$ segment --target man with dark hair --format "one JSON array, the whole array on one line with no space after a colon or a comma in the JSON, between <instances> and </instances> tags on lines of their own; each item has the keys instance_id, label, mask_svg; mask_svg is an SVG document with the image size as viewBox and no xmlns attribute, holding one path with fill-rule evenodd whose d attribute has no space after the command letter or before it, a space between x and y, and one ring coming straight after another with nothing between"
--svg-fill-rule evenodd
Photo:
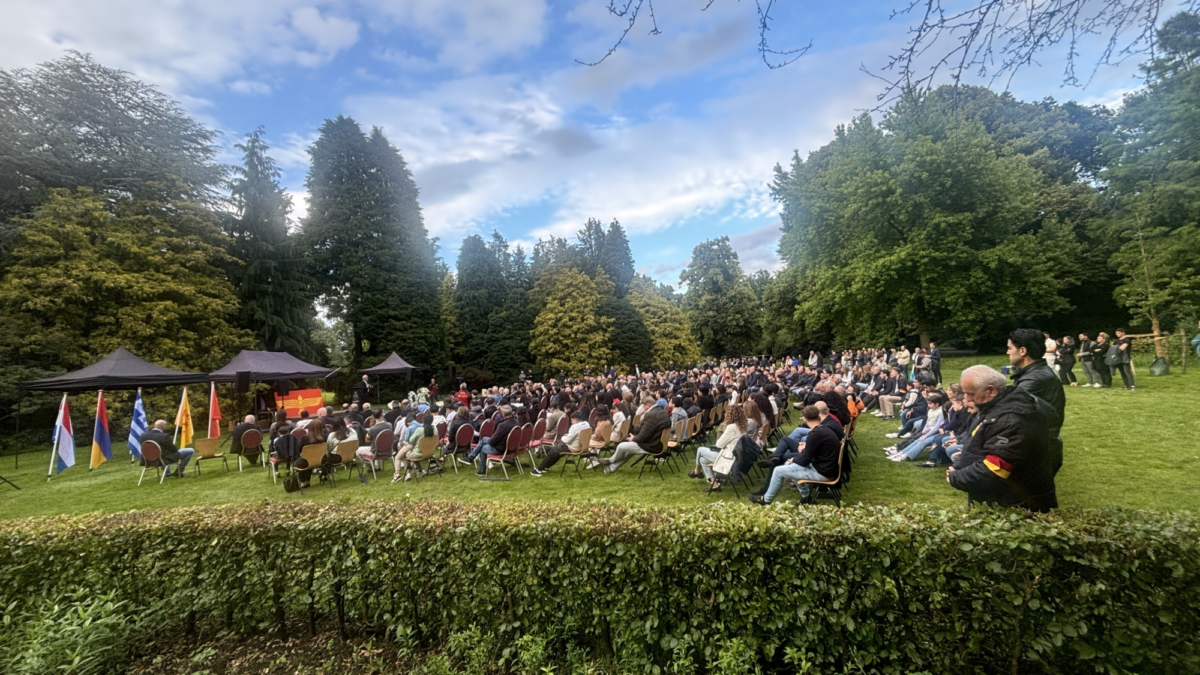
<instances>
[{"instance_id":1,"label":"man with dark hair","mask_svg":"<svg viewBox=\"0 0 1200 675\"><path fill-rule=\"evenodd\" d=\"M1058 418L1054 425L1053 436L1057 436L1062 423L1065 410L1065 396L1060 379L1044 360L1045 343L1041 332L1031 329L1018 329L1010 332L1007 352L1013 371L1010 375L1014 385L1025 390L1050 404L1056 411Z\"/></svg>"},{"instance_id":2,"label":"man with dark hair","mask_svg":"<svg viewBox=\"0 0 1200 675\"><path fill-rule=\"evenodd\" d=\"M808 480L821 481L828 481L837 477L840 442L832 429L821 424L821 416L817 406L805 406L803 413L804 423L810 430L797 457L789 458L784 465L776 467L771 476L769 485L764 495L750 494L749 498L751 502L765 505L771 503L782 487L785 480L802 481ZM798 482L797 486L803 501L809 501L811 486L805 482Z\"/></svg>"},{"instance_id":3,"label":"man with dark hair","mask_svg":"<svg viewBox=\"0 0 1200 675\"><path fill-rule=\"evenodd\" d=\"M942 357L941 352L936 343L930 341L929 348L929 355L932 374L938 385L942 385L942 375L940 370Z\"/></svg>"},{"instance_id":4,"label":"man with dark hair","mask_svg":"<svg viewBox=\"0 0 1200 675\"><path fill-rule=\"evenodd\" d=\"M958 459L947 472L947 481L955 488L967 493L969 501L1019 507L1038 512L1044 512L1057 507L1054 477L1061 460L1061 451L1055 454L1050 442L1053 437L1050 430L1057 414L1048 403L1017 385L1005 387L1005 377L987 365L976 365L963 372L961 382L965 400L978 409L975 424Z\"/></svg>"},{"instance_id":5,"label":"man with dark hair","mask_svg":"<svg viewBox=\"0 0 1200 675\"><path fill-rule=\"evenodd\" d=\"M1126 331L1122 328L1118 328L1115 333L1117 339L1113 344L1118 348L1119 352L1117 361L1114 367L1120 374L1122 379L1124 388L1131 391L1135 391L1135 382L1131 364L1132 346L1132 338L1126 336Z\"/></svg>"}]
</instances>

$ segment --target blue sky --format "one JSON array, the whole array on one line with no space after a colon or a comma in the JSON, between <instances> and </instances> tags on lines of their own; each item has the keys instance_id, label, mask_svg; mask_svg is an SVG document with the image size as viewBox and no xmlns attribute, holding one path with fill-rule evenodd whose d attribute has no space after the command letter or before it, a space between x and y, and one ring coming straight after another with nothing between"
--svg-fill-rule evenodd
<instances>
[{"instance_id":1,"label":"blue sky","mask_svg":"<svg viewBox=\"0 0 1200 675\"><path fill-rule=\"evenodd\" d=\"M383 128L414 170L427 228L441 240L443 257L453 266L463 237L498 230L509 240L529 245L545 235L571 236L588 217L623 222L640 270L673 284L697 242L728 234L747 271L777 268L778 215L767 189L775 165L830 141L835 126L876 105L880 82L859 71L861 65L877 70L904 41L907 18L888 20L893 6L879 2L779 3L771 39L781 48L813 43L812 51L785 69L769 70L758 57L755 3L719 0L702 13L703 0L659 0L655 7L661 35L648 36L649 23L639 24L615 54L598 67L577 64L601 57L619 35L623 20L608 15L606 0L331 0L211 0L196 4L173 0L8 0L0 36L0 68L27 67L75 48L156 84L180 100L194 116L221 132L229 163L238 161L231 147L244 133L262 124L300 217L305 209L306 150L323 120L342 113ZM1010 85L1016 96L1113 104L1137 84L1133 63L1102 70L1086 89L1061 88L1061 51L1044 54L1043 65L1023 72Z\"/></svg>"}]
</instances>

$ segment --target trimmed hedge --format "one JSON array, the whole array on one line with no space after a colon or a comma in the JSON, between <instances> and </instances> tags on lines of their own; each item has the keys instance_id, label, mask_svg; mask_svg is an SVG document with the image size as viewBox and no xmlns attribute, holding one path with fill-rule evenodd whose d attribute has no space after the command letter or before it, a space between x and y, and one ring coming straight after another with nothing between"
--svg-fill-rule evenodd
<instances>
[{"instance_id":1,"label":"trimmed hedge","mask_svg":"<svg viewBox=\"0 0 1200 675\"><path fill-rule=\"evenodd\" d=\"M796 664L812 663L815 672L854 672L1187 673L1200 671L1200 527L1192 516L1112 510L1034 516L1010 511L930 511L921 507L767 508L720 504L698 509L647 509L601 503L459 503L407 500L336 505L273 504L0 522L0 604L13 613L65 592L101 593L162 618L164 634L190 629L196 620L237 631L339 629L345 634L384 633L420 649L443 648L451 636L477 631L502 650L528 634L545 640L555 656L583 647L626 668L653 672L719 668L733 645L766 669L796 671Z\"/></svg>"}]
</instances>

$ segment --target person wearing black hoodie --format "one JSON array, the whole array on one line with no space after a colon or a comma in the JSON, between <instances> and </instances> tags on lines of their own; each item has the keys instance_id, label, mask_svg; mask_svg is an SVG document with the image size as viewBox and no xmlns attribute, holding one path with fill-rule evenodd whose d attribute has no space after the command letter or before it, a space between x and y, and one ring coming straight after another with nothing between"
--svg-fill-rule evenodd
<instances>
[{"instance_id":1,"label":"person wearing black hoodie","mask_svg":"<svg viewBox=\"0 0 1200 675\"><path fill-rule=\"evenodd\" d=\"M1061 450L1055 453L1050 432L1058 415L1050 404L1016 385L1005 387L1006 379L1002 374L985 365L976 365L963 372L961 382L965 398L978 408L976 421L959 458L947 471L947 481L953 487L968 494L968 502L1020 507L1037 512L1044 512L1058 507L1054 479L1057 467L1062 465Z\"/></svg>"},{"instance_id":2,"label":"person wearing black hoodie","mask_svg":"<svg viewBox=\"0 0 1200 675\"><path fill-rule=\"evenodd\" d=\"M1056 414L1051 430L1051 444L1057 446L1054 450L1060 459L1059 464L1054 467L1056 473L1061 466L1062 444L1060 433L1065 416L1066 397L1060 379L1043 358L1045 347L1041 333L1032 329L1017 329L1010 333L1008 343L1008 354L1011 366L1015 369L1011 375L1013 385L1025 390L1050 404Z\"/></svg>"}]
</instances>

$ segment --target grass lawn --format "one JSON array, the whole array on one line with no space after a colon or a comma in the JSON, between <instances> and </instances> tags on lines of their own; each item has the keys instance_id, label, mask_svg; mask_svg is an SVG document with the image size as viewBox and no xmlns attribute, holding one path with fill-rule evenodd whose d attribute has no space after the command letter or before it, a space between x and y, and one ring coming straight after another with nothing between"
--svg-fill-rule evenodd
<instances>
[{"instance_id":1,"label":"grass lawn","mask_svg":"<svg viewBox=\"0 0 1200 675\"><path fill-rule=\"evenodd\" d=\"M653 505L700 505L720 499L735 500L732 490L706 497L703 482L664 469L665 481L647 472L639 481L636 470L623 469L610 476L589 472L580 481L569 466L566 474L535 478L526 474L509 482L477 480L468 467L413 482L390 485L390 466L383 478L365 485L340 473L337 487L316 486L299 494L286 494L280 485L272 485L269 473L257 467L226 473L213 459L205 463L202 476L196 478L190 466L186 479L168 479L162 486L149 479L137 487L138 468L130 464L125 444L114 444L114 459L89 473L90 439L77 438L77 465L46 482L49 451L20 455L20 469L13 469L13 456L3 458L0 473L21 487L20 492L0 483L0 518L10 518L103 511L242 503L249 509L268 500L304 500L336 502L407 496L459 499L558 500L604 499ZM1200 384L1200 368L1153 379L1144 366L1139 369L1139 390L1068 388L1067 418L1064 426L1065 464L1057 479L1060 505L1090 508L1115 505L1135 508L1200 511L1200 417L1196 413L1196 391ZM964 496L947 486L942 470L917 468L914 463L892 463L883 457L884 435L896 426L866 415L857 429L860 455L844 497L847 503L886 504L908 502L948 508L965 504ZM947 383L955 381L961 369L981 359L947 361L944 373ZM997 366L1005 362L1003 357L989 357L981 360ZM796 500L795 492L783 492L783 501Z\"/></svg>"}]
</instances>

